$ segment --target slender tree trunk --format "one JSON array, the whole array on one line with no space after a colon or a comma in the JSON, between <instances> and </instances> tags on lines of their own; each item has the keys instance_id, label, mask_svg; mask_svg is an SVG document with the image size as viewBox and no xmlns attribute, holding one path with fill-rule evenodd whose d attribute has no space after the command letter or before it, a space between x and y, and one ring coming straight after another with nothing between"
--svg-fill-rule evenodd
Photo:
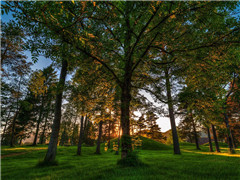
<instances>
[{"instance_id":1,"label":"slender tree trunk","mask_svg":"<svg viewBox=\"0 0 240 180\"><path fill-rule=\"evenodd\" d=\"M85 118L84 127L84 132L86 132L88 123L88 118L86 114Z\"/></svg>"},{"instance_id":2,"label":"slender tree trunk","mask_svg":"<svg viewBox=\"0 0 240 180\"><path fill-rule=\"evenodd\" d=\"M116 134L115 127L115 121L112 122L112 128L111 126L112 132L112 136L115 137L115 132Z\"/></svg>"},{"instance_id":3,"label":"slender tree trunk","mask_svg":"<svg viewBox=\"0 0 240 180\"><path fill-rule=\"evenodd\" d=\"M48 148L44 161L47 162L54 161L56 156L58 140L59 133L60 127L61 116L62 98L65 82L66 77L67 73L67 69L68 65L67 61L64 56L62 62L62 67L60 75L59 83L58 84L56 97L55 106L55 112L53 124L52 129L52 131Z\"/></svg>"},{"instance_id":4,"label":"slender tree trunk","mask_svg":"<svg viewBox=\"0 0 240 180\"><path fill-rule=\"evenodd\" d=\"M194 133L195 142L196 146L196 149L201 150L199 146L198 135L197 136L196 126L194 122L194 120L192 116L192 113L191 116L192 122Z\"/></svg>"},{"instance_id":5,"label":"slender tree trunk","mask_svg":"<svg viewBox=\"0 0 240 180\"><path fill-rule=\"evenodd\" d=\"M21 137L19 142L19 146L23 145L22 144L22 142L23 138Z\"/></svg>"},{"instance_id":6,"label":"slender tree trunk","mask_svg":"<svg viewBox=\"0 0 240 180\"><path fill-rule=\"evenodd\" d=\"M1 138L1 143L3 141L4 137L7 127L7 126L9 119L11 111L11 108L8 113L8 115L6 119L3 132Z\"/></svg>"},{"instance_id":7,"label":"slender tree trunk","mask_svg":"<svg viewBox=\"0 0 240 180\"><path fill-rule=\"evenodd\" d=\"M215 144L216 148L216 151L219 152L220 152L220 150L219 146L216 132L215 128L213 124L211 124L211 126L213 134Z\"/></svg>"},{"instance_id":8,"label":"slender tree trunk","mask_svg":"<svg viewBox=\"0 0 240 180\"><path fill-rule=\"evenodd\" d=\"M118 138L118 150L116 151L116 155L118 155L120 150L120 134L121 128L120 123L119 121L119 125Z\"/></svg>"},{"instance_id":9,"label":"slender tree trunk","mask_svg":"<svg viewBox=\"0 0 240 180\"><path fill-rule=\"evenodd\" d=\"M81 116L81 121L80 132L78 144L77 155L81 155L81 151L83 136L83 132L84 124L83 126L84 122L84 116Z\"/></svg>"},{"instance_id":10,"label":"slender tree trunk","mask_svg":"<svg viewBox=\"0 0 240 180\"><path fill-rule=\"evenodd\" d=\"M235 137L232 131L231 132L233 142L233 146L235 150L237 148L237 144L235 140Z\"/></svg>"},{"instance_id":11,"label":"slender tree trunk","mask_svg":"<svg viewBox=\"0 0 240 180\"><path fill-rule=\"evenodd\" d=\"M15 130L15 126L18 115L21 108L21 106L19 109L19 97L17 97L17 105L16 112L13 118L12 129L10 142L10 146L13 147L14 145L14 140ZM18 92L20 92L22 77L21 75L19 82L18 83Z\"/></svg>"},{"instance_id":12,"label":"slender tree trunk","mask_svg":"<svg viewBox=\"0 0 240 180\"><path fill-rule=\"evenodd\" d=\"M167 91L168 105L169 115L171 124L171 128L172 132L173 142L174 154L181 154L180 149L178 136L176 127L174 113L172 97L171 92L171 88L170 79L169 75L168 70L169 69L165 68L165 72L166 86Z\"/></svg>"},{"instance_id":13,"label":"slender tree trunk","mask_svg":"<svg viewBox=\"0 0 240 180\"><path fill-rule=\"evenodd\" d=\"M12 129L10 142L10 146L13 147L14 147L14 139L15 135L14 137L15 130L15 126L17 117L18 117L19 111L17 111L14 116L13 118Z\"/></svg>"},{"instance_id":14,"label":"slender tree trunk","mask_svg":"<svg viewBox=\"0 0 240 180\"><path fill-rule=\"evenodd\" d=\"M110 134L111 128L111 121L109 121L108 134L108 149L110 149L110 142L111 138Z\"/></svg>"},{"instance_id":15,"label":"slender tree trunk","mask_svg":"<svg viewBox=\"0 0 240 180\"><path fill-rule=\"evenodd\" d=\"M44 144L45 142L45 134L47 123L49 111L48 109L45 119L44 126L44 128L40 138L40 144Z\"/></svg>"},{"instance_id":16,"label":"slender tree trunk","mask_svg":"<svg viewBox=\"0 0 240 180\"><path fill-rule=\"evenodd\" d=\"M37 142L38 135L39 129L40 124L42 119L42 113L43 111L44 99L42 95L42 101L41 108L39 114L39 118L38 118L36 131L33 143L33 144L31 145L36 146Z\"/></svg>"},{"instance_id":17,"label":"slender tree trunk","mask_svg":"<svg viewBox=\"0 0 240 180\"><path fill-rule=\"evenodd\" d=\"M211 136L210 132L209 127L205 127L207 128L208 139L209 143L209 151L212 152L213 152L212 141L211 140Z\"/></svg>"},{"instance_id":18,"label":"slender tree trunk","mask_svg":"<svg viewBox=\"0 0 240 180\"><path fill-rule=\"evenodd\" d=\"M230 153L234 153L235 151L233 147L233 141L231 132L229 124L228 116L227 113L224 113L224 120L227 130L227 136L229 149Z\"/></svg>"},{"instance_id":19,"label":"slender tree trunk","mask_svg":"<svg viewBox=\"0 0 240 180\"><path fill-rule=\"evenodd\" d=\"M77 118L77 116L76 116L73 126L73 130L71 140L71 145L74 145L74 137L75 131L74 133L75 130Z\"/></svg>"},{"instance_id":20,"label":"slender tree trunk","mask_svg":"<svg viewBox=\"0 0 240 180\"><path fill-rule=\"evenodd\" d=\"M102 127L103 121L100 121L99 124L99 130L97 143L96 154L100 154L100 147L101 141L102 131Z\"/></svg>"},{"instance_id":21,"label":"slender tree trunk","mask_svg":"<svg viewBox=\"0 0 240 180\"><path fill-rule=\"evenodd\" d=\"M87 142L88 136L88 117L86 114L85 118L84 129L84 141Z\"/></svg>"}]
</instances>

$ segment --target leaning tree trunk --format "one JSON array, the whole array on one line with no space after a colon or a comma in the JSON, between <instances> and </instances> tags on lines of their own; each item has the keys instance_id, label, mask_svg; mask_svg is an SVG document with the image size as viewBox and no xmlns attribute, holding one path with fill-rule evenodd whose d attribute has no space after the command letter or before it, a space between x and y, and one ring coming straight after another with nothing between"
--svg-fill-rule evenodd
<instances>
[{"instance_id":1,"label":"leaning tree trunk","mask_svg":"<svg viewBox=\"0 0 240 180\"><path fill-rule=\"evenodd\" d=\"M210 132L209 127L205 127L207 128L208 139L209 143L209 151L212 152L213 152L212 141L211 140L211 136Z\"/></svg>"},{"instance_id":2,"label":"leaning tree trunk","mask_svg":"<svg viewBox=\"0 0 240 180\"><path fill-rule=\"evenodd\" d=\"M220 152L220 150L219 146L216 132L215 127L212 123L211 126L213 134L215 144L216 148L216 151L219 152Z\"/></svg>"},{"instance_id":3,"label":"leaning tree trunk","mask_svg":"<svg viewBox=\"0 0 240 180\"><path fill-rule=\"evenodd\" d=\"M229 122L227 113L224 113L224 120L227 130L227 136L229 149L230 153L234 153L235 152L233 146L233 141L231 132Z\"/></svg>"},{"instance_id":4,"label":"leaning tree trunk","mask_svg":"<svg viewBox=\"0 0 240 180\"><path fill-rule=\"evenodd\" d=\"M197 136L196 126L194 122L194 120L192 116L192 113L191 115L192 123L194 134L195 141L196 147L196 149L201 150L199 146L198 135Z\"/></svg>"},{"instance_id":5,"label":"leaning tree trunk","mask_svg":"<svg viewBox=\"0 0 240 180\"><path fill-rule=\"evenodd\" d=\"M36 131L33 143L33 144L31 145L36 146L37 142L38 134L40 125L42 118L42 113L43 111L44 99L42 94L42 102L39 114L39 118L38 118Z\"/></svg>"},{"instance_id":6,"label":"leaning tree trunk","mask_svg":"<svg viewBox=\"0 0 240 180\"><path fill-rule=\"evenodd\" d=\"M53 124L52 129L52 131L48 148L44 161L47 162L54 161L56 156L58 140L59 133L61 120L61 115L62 99L65 82L66 77L67 73L67 69L68 65L67 61L64 56L62 63L62 67L60 75L60 77L57 89L55 105L55 111Z\"/></svg>"},{"instance_id":7,"label":"leaning tree trunk","mask_svg":"<svg viewBox=\"0 0 240 180\"><path fill-rule=\"evenodd\" d=\"M174 154L181 154L180 149L178 136L176 127L174 113L172 97L171 92L171 88L169 75L168 70L169 69L165 68L165 72L166 86L167 91L168 105L169 115L171 124L171 128L172 132L173 142Z\"/></svg>"},{"instance_id":8,"label":"leaning tree trunk","mask_svg":"<svg viewBox=\"0 0 240 180\"><path fill-rule=\"evenodd\" d=\"M101 141L102 131L102 127L103 121L100 121L99 124L99 130L97 143L96 154L100 154L100 147Z\"/></svg>"},{"instance_id":9,"label":"leaning tree trunk","mask_svg":"<svg viewBox=\"0 0 240 180\"><path fill-rule=\"evenodd\" d=\"M84 120L84 116L81 116L81 121L80 132L78 144L77 155L81 155L81 151L83 136L83 130L84 126L83 128L84 124L83 126Z\"/></svg>"}]
</instances>

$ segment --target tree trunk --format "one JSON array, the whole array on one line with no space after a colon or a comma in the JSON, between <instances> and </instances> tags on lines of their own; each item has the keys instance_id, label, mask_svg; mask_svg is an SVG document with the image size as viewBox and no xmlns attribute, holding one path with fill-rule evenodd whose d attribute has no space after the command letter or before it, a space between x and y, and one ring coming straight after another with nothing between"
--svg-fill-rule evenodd
<instances>
[{"instance_id":1,"label":"tree trunk","mask_svg":"<svg viewBox=\"0 0 240 180\"><path fill-rule=\"evenodd\" d=\"M19 146L23 145L22 144L22 142L23 138L21 137L20 136Z\"/></svg>"},{"instance_id":2,"label":"tree trunk","mask_svg":"<svg viewBox=\"0 0 240 180\"><path fill-rule=\"evenodd\" d=\"M207 131L209 144L209 151L212 152L213 152L212 141L211 140L211 136L210 132L209 127L207 127Z\"/></svg>"},{"instance_id":3,"label":"tree trunk","mask_svg":"<svg viewBox=\"0 0 240 180\"><path fill-rule=\"evenodd\" d=\"M76 117L73 125L73 130L71 140L71 145L74 145L74 137L76 124L77 119L77 115Z\"/></svg>"},{"instance_id":4,"label":"tree trunk","mask_svg":"<svg viewBox=\"0 0 240 180\"><path fill-rule=\"evenodd\" d=\"M227 136L229 149L230 153L234 153L235 151L233 147L233 141L231 132L229 124L228 116L227 113L224 113L224 120L227 130Z\"/></svg>"},{"instance_id":5,"label":"tree trunk","mask_svg":"<svg viewBox=\"0 0 240 180\"><path fill-rule=\"evenodd\" d=\"M197 133L196 128L193 117L192 118L192 113L191 115L192 122L194 133L195 142L196 146L196 149L201 150L199 146L198 136Z\"/></svg>"},{"instance_id":6,"label":"tree trunk","mask_svg":"<svg viewBox=\"0 0 240 180\"><path fill-rule=\"evenodd\" d=\"M47 114L45 118L44 127L44 128L40 138L40 144L44 144L45 142L45 134L47 123L49 111L48 109Z\"/></svg>"},{"instance_id":7,"label":"tree trunk","mask_svg":"<svg viewBox=\"0 0 240 180\"><path fill-rule=\"evenodd\" d=\"M81 155L81 151L83 136L83 130L84 126L83 128L84 124L83 126L84 120L84 116L81 116L81 121L80 132L78 144L77 155Z\"/></svg>"},{"instance_id":8,"label":"tree trunk","mask_svg":"<svg viewBox=\"0 0 240 180\"><path fill-rule=\"evenodd\" d=\"M62 63L62 67L60 75L59 83L58 84L56 97L55 106L55 112L54 119L52 127L52 131L48 148L44 161L46 162L55 161L56 154L57 150L58 139L60 127L61 119L61 112L62 102L62 98L65 82L66 77L67 73L67 69L68 65L67 60L63 59L66 57L63 57Z\"/></svg>"},{"instance_id":9,"label":"tree trunk","mask_svg":"<svg viewBox=\"0 0 240 180\"><path fill-rule=\"evenodd\" d=\"M110 134L111 126L111 121L109 121L108 134L108 149L110 149L110 142L111 138Z\"/></svg>"},{"instance_id":10,"label":"tree trunk","mask_svg":"<svg viewBox=\"0 0 240 180\"><path fill-rule=\"evenodd\" d=\"M86 132L88 123L88 118L86 114L85 118L84 127L84 132Z\"/></svg>"},{"instance_id":11,"label":"tree trunk","mask_svg":"<svg viewBox=\"0 0 240 180\"><path fill-rule=\"evenodd\" d=\"M219 146L216 132L215 128L213 124L211 124L211 126L213 134L215 144L216 148L216 151L219 152L220 152L220 150Z\"/></svg>"},{"instance_id":12,"label":"tree trunk","mask_svg":"<svg viewBox=\"0 0 240 180\"><path fill-rule=\"evenodd\" d=\"M12 127L11 136L10 143L10 147L14 147L14 139L15 127L17 116L18 118L19 111L17 111L14 116L13 119Z\"/></svg>"},{"instance_id":13,"label":"tree trunk","mask_svg":"<svg viewBox=\"0 0 240 180\"><path fill-rule=\"evenodd\" d=\"M103 121L100 121L99 124L99 130L97 143L96 154L100 154L100 147L101 141L102 131L102 127Z\"/></svg>"},{"instance_id":14,"label":"tree trunk","mask_svg":"<svg viewBox=\"0 0 240 180\"><path fill-rule=\"evenodd\" d=\"M169 114L171 125L172 134L173 140L174 154L181 154L180 149L178 136L176 127L174 113L172 97L171 92L171 87L170 80L168 72L168 70L166 67L164 71L165 71L166 87L167 91L168 105Z\"/></svg>"},{"instance_id":15,"label":"tree trunk","mask_svg":"<svg viewBox=\"0 0 240 180\"><path fill-rule=\"evenodd\" d=\"M10 109L8 113L8 115L6 119L3 132L1 136L2 136L1 139L1 143L3 141L4 137L7 127L7 125L9 120L10 114L12 109Z\"/></svg>"},{"instance_id":16,"label":"tree trunk","mask_svg":"<svg viewBox=\"0 0 240 180\"><path fill-rule=\"evenodd\" d=\"M86 114L85 118L84 129L84 141L87 142L88 136L88 117Z\"/></svg>"},{"instance_id":17,"label":"tree trunk","mask_svg":"<svg viewBox=\"0 0 240 180\"><path fill-rule=\"evenodd\" d=\"M128 152L129 152L132 150L130 133L130 129L129 112L131 98L130 89L130 84L126 83L127 84L123 85L122 89L121 98L121 119L122 135L121 140L122 138L122 145L121 158L123 159L127 157ZM127 80L125 80L125 82L129 81Z\"/></svg>"},{"instance_id":18,"label":"tree trunk","mask_svg":"<svg viewBox=\"0 0 240 180\"><path fill-rule=\"evenodd\" d=\"M120 154L119 153L120 147L120 134L121 126L120 128L120 123L119 121L119 125L118 138L118 150L116 151L116 155Z\"/></svg>"},{"instance_id":19,"label":"tree trunk","mask_svg":"<svg viewBox=\"0 0 240 180\"><path fill-rule=\"evenodd\" d=\"M232 131L231 132L233 142L233 146L235 150L237 148L237 144L235 140L235 137Z\"/></svg>"},{"instance_id":20,"label":"tree trunk","mask_svg":"<svg viewBox=\"0 0 240 180\"><path fill-rule=\"evenodd\" d=\"M38 118L36 131L33 143L33 144L31 145L36 146L37 142L38 135L39 129L40 124L42 119L42 113L43 111L44 99L42 94L42 101L41 108L39 114L39 118Z\"/></svg>"},{"instance_id":21,"label":"tree trunk","mask_svg":"<svg viewBox=\"0 0 240 180\"><path fill-rule=\"evenodd\" d=\"M14 145L14 140L15 128L16 120L18 116L19 112L21 108L21 106L19 109L19 97L17 97L17 103L16 112L13 118L12 129L11 133L10 146L13 147ZM19 82L18 83L18 92L20 92L22 77L21 75Z\"/></svg>"}]
</instances>

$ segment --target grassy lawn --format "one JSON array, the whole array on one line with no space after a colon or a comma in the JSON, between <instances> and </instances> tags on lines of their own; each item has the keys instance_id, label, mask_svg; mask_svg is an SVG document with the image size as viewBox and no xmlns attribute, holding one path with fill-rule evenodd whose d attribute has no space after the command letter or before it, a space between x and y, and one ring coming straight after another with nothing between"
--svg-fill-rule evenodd
<instances>
[{"instance_id":1,"label":"grassy lawn","mask_svg":"<svg viewBox=\"0 0 240 180\"><path fill-rule=\"evenodd\" d=\"M143 150L139 150L139 158L146 164L142 167L120 167L115 164L120 157L120 155L115 155L111 150L107 152L103 152L103 146L101 155L94 155L95 147L83 147L82 156L75 156L77 148L76 146L68 147L58 147L57 159L59 162L59 166L47 167L37 167L36 165L45 155L47 146L38 146L36 147L24 146L12 148L6 147L2 147L2 180L17 179L89 179L150 179L186 179L184 180L193 179L240 179L240 151L238 148L236 156L230 156L227 152L226 146L222 148L222 155L216 153L206 154L208 150L208 146L201 146L201 150L195 150L194 144L181 143L182 155L173 155L172 147L158 143L144 138L143 143ZM6 156L10 154L13 156Z\"/></svg>"}]
</instances>

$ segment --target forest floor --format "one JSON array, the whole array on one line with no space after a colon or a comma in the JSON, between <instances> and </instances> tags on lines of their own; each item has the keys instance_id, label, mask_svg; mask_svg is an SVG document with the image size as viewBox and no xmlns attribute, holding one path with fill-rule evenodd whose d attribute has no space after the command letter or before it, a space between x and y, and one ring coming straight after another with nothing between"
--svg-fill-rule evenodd
<instances>
[{"instance_id":1,"label":"forest floor","mask_svg":"<svg viewBox=\"0 0 240 180\"><path fill-rule=\"evenodd\" d=\"M105 179L120 179L124 180L129 179L164 179L186 179L184 180L197 179L239 179L240 175L240 149L236 149L236 154L231 155L227 153L227 147L223 144L221 148L222 153L208 153L208 146L201 146L201 150L196 150L194 144L186 143L181 143L182 155L173 155L173 151L171 146L164 145L154 141L144 138L143 143L142 150L138 150L139 157L144 164L142 167L121 167L116 164L117 160L120 159L120 155L116 155L110 150L104 153L102 145L102 154L98 155L94 154L96 147L83 147L82 152L82 156L76 156L77 146L72 146L68 147L62 146L58 147L57 159L59 163L58 166L44 167L37 166L38 162L43 159L46 152L47 146L40 145L35 147L29 146L22 146L11 148L3 146L1 152L2 158L1 162L2 170L2 179L6 180L15 179L55 179L53 180L60 179Z\"/></svg>"}]
</instances>

